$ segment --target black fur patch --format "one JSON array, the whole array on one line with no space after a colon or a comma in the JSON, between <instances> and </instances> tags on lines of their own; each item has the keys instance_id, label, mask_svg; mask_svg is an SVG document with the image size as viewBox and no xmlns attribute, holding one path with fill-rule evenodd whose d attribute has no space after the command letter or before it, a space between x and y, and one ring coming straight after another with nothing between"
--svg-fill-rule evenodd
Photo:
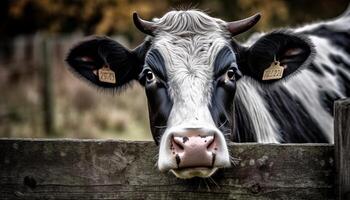
<instances>
[{"instance_id":1,"label":"black fur patch","mask_svg":"<svg viewBox=\"0 0 350 200\"><path fill-rule=\"evenodd\" d=\"M163 57L157 49L151 49L148 54L145 60L146 65L151 68L154 73L160 78L164 81L167 82L167 76L165 68L165 63Z\"/></svg>"},{"instance_id":2,"label":"black fur patch","mask_svg":"<svg viewBox=\"0 0 350 200\"><path fill-rule=\"evenodd\" d=\"M243 105L240 99L236 98L235 99L234 103L235 109L235 125L234 132L232 136L232 140L235 142L257 142L256 134L254 130L254 127L248 112Z\"/></svg>"},{"instance_id":3,"label":"black fur patch","mask_svg":"<svg viewBox=\"0 0 350 200\"><path fill-rule=\"evenodd\" d=\"M329 114L333 116L334 101L339 99L341 98L338 94L333 91L330 91L322 90L318 92L320 93L319 94L322 106L326 109Z\"/></svg>"},{"instance_id":4,"label":"black fur patch","mask_svg":"<svg viewBox=\"0 0 350 200\"><path fill-rule=\"evenodd\" d=\"M149 65L145 67L152 67L153 72L157 74L158 78L155 83L149 84L144 80L142 84L145 86L146 93L148 104L149 116L151 132L154 139L157 145L159 144L160 140L166 129L168 120L172 107L173 103L168 93L168 89L167 84L160 76L166 79L166 71L163 59L159 53L159 52L155 50L151 50L151 53L147 57L147 61ZM141 73L140 77L145 77ZM141 80L144 79L146 78L141 78Z\"/></svg>"},{"instance_id":5,"label":"black fur patch","mask_svg":"<svg viewBox=\"0 0 350 200\"><path fill-rule=\"evenodd\" d=\"M350 64L345 61L341 56L335 55L330 55L329 57L332 62L334 62L337 67L336 76L339 82L339 84L343 91L345 96L349 97L350 95L350 76L349 78L350 70ZM349 73L346 73L347 72Z\"/></svg>"},{"instance_id":6,"label":"black fur patch","mask_svg":"<svg viewBox=\"0 0 350 200\"><path fill-rule=\"evenodd\" d=\"M345 95L345 96L350 97L350 80L349 73L347 74L342 70L338 69L337 72L337 78L340 84Z\"/></svg>"},{"instance_id":7,"label":"black fur patch","mask_svg":"<svg viewBox=\"0 0 350 200\"><path fill-rule=\"evenodd\" d=\"M328 141L322 130L318 124L307 111L306 109L297 98L293 97L287 90L284 86L277 86L264 90L261 94L265 98L269 112L270 112L280 127L280 134L284 143L327 143Z\"/></svg>"},{"instance_id":8,"label":"black fur patch","mask_svg":"<svg viewBox=\"0 0 350 200\"><path fill-rule=\"evenodd\" d=\"M335 71L329 66L325 64L321 64L321 66L324 70L325 68L325 72L326 71L332 75L335 75Z\"/></svg>"},{"instance_id":9,"label":"black fur patch","mask_svg":"<svg viewBox=\"0 0 350 200\"><path fill-rule=\"evenodd\" d=\"M317 66L313 63L307 68L310 70L321 76L324 76L324 74L322 70L321 70L319 66Z\"/></svg>"},{"instance_id":10,"label":"black fur patch","mask_svg":"<svg viewBox=\"0 0 350 200\"><path fill-rule=\"evenodd\" d=\"M214 78L216 78L224 73L230 68L237 65L235 56L230 48L226 46L224 46L218 53L215 59L214 64ZM237 69L238 71L238 69L236 66Z\"/></svg>"},{"instance_id":11,"label":"black fur patch","mask_svg":"<svg viewBox=\"0 0 350 200\"><path fill-rule=\"evenodd\" d=\"M235 56L230 48L226 46L221 50L220 50L214 62L214 72L213 91L211 99L211 103L209 107L212 117L216 125L224 135L226 139L231 139L232 134L233 122L233 114L234 116L233 107L233 100L236 89L236 80L226 80L226 71L231 68L236 71L235 76L237 80L240 76L240 73L237 67L235 60Z\"/></svg>"}]
</instances>

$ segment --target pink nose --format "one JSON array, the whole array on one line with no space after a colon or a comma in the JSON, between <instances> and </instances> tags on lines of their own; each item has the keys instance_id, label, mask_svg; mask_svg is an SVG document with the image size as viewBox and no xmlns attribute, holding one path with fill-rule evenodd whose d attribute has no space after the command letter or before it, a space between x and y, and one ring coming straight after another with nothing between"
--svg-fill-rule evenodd
<instances>
[{"instance_id":1,"label":"pink nose","mask_svg":"<svg viewBox=\"0 0 350 200\"><path fill-rule=\"evenodd\" d=\"M171 149L176 161L178 169L179 168L205 167L213 167L215 160L218 142L216 142L215 135L204 135L202 132L202 135L197 133L193 135L193 131L191 136L173 136L171 143Z\"/></svg>"}]
</instances>

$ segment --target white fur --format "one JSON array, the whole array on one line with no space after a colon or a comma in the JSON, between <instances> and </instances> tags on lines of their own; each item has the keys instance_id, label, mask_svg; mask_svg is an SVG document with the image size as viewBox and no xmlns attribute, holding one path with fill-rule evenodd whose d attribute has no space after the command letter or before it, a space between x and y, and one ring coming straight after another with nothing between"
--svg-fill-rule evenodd
<instances>
[{"instance_id":1,"label":"white fur","mask_svg":"<svg viewBox=\"0 0 350 200\"><path fill-rule=\"evenodd\" d=\"M279 127L267 109L264 100L258 92L259 88L256 83L252 83L252 79L244 77L238 81L237 85L236 98L240 99L240 100L247 111L251 119L253 126L255 134L256 134L257 142L262 143L280 143L280 137L277 131Z\"/></svg>"}]
</instances>

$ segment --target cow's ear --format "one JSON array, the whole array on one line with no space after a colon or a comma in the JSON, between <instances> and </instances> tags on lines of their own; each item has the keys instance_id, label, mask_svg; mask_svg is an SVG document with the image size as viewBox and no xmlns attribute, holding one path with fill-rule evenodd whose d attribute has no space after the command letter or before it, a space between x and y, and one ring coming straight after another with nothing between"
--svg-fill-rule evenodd
<instances>
[{"instance_id":1,"label":"cow's ear","mask_svg":"<svg viewBox=\"0 0 350 200\"><path fill-rule=\"evenodd\" d=\"M130 81L138 79L138 75L141 71L144 60L144 55L141 51L146 50L142 47L139 47L132 51L129 50L117 42L107 37L94 37L79 43L71 49L67 56L66 60L73 72L81 76L96 85L103 88L111 88L118 89L130 82Z\"/></svg>"},{"instance_id":2,"label":"cow's ear","mask_svg":"<svg viewBox=\"0 0 350 200\"><path fill-rule=\"evenodd\" d=\"M276 31L265 35L260 38L251 46L247 48L240 48L239 64L238 64L242 73L245 75L249 76L261 83L272 83L285 78L307 65L313 60L314 54L314 48L310 41L305 36L287 31Z\"/></svg>"}]
</instances>

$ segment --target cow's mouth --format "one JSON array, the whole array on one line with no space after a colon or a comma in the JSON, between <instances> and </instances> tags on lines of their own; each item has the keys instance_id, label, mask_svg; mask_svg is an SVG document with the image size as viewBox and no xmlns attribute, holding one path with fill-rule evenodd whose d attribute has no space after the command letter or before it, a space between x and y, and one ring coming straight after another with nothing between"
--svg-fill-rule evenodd
<instances>
[{"instance_id":1,"label":"cow's mouth","mask_svg":"<svg viewBox=\"0 0 350 200\"><path fill-rule=\"evenodd\" d=\"M201 167L195 167L193 168L187 168L173 169L169 170L178 178L185 179L189 179L194 177L207 178L214 174L217 170L219 168L213 167L215 168Z\"/></svg>"}]
</instances>

